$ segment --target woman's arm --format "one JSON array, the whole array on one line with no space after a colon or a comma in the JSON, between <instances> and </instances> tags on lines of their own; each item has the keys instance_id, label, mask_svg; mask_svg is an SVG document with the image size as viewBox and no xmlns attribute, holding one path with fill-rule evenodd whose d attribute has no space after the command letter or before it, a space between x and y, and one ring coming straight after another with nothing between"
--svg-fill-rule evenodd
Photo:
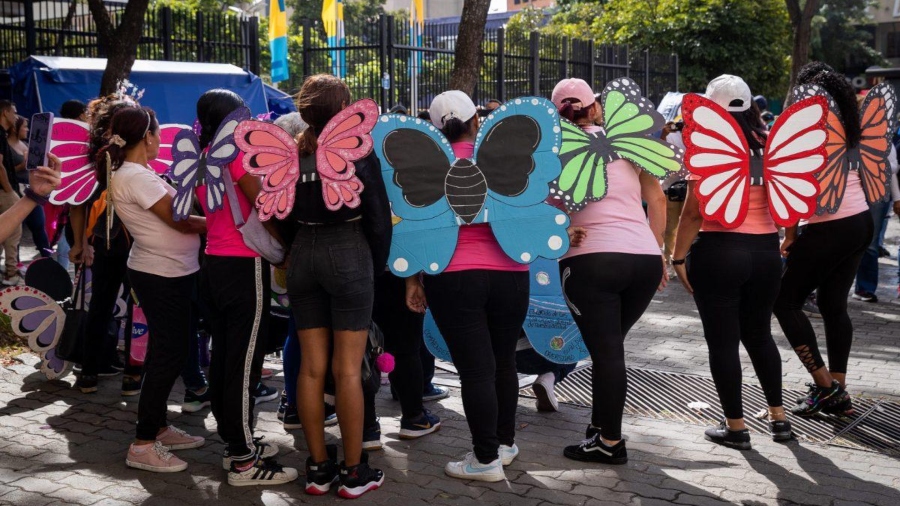
<instances>
[{"instance_id":1,"label":"woman's arm","mask_svg":"<svg viewBox=\"0 0 900 506\"><path fill-rule=\"evenodd\" d=\"M685 203L680 218L676 234L676 240L672 257L674 262L684 260L688 253L693 242L697 236L702 225L703 219L701 214L699 201L694 193L695 181L688 181L688 186ZM693 294L693 290L689 282L685 264L675 265L673 263L673 267L677 274L679 279L689 293Z\"/></svg>"},{"instance_id":2,"label":"woman's arm","mask_svg":"<svg viewBox=\"0 0 900 506\"><path fill-rule=\"evenodd\" d=\"M21 198L12 206L0 215L0 242L7 240L20 227L22 222L31 212L37 206L36 202L28 198Z\"/></svg>"},{"instance_id":3,"label":"woman's arm","mask_svg":"<svg viewBox=\"0 0 900 506\"><path fill-rule=\"evenodd\" d=\"M639 179L641 186L641 194L642 198L647 204L649 223L651 229L659 247L663 248L666 223L666 198L662 190L658 179L642 170L639 172ZM662 270L662 275L660 284L658 288L660 291L666 287L668 283L668 274L666 268L666 258L661 254Z\"/></svg>"},{"instance_id":4,"label":"woman's arm","mask_svg":"<svg viewBox=\"0 0 900 506\"><path fill-rule=\"evenodd\" d=\"M50 155L49 161L50 167L41 167L29 173L29 186L32 192L41 197L47 197L60 183L59 171L60 163L57 157ZM27 196L20 199L0 216L0 242L4 241L16 231L23 221L37 206L37 202ZM5 170L0 170L1 173L5 175Z\"/></svg>"},{"instance_id":5,"label":"woman's arm","mask_svg":"<svg viewBox=\"0 0 900 506\"><path fill-rule=\"evenodd\" d=\"M252 174L246 173L237 182L241 191L251 204L251 212L256 212L255 202L257 197L261 190L262 186L261 178ZM276 239L284 247L285 243L281 236L280 231L273 220L268 220L261 222L266 231Z\"/></svg>"},{"instance_id":6,"label":"woman's arm","mask_svg":"<svg viewBox=\"0 0 900 506\"><path fill-rule=\"evenodd\" d=\"M175 221L172 209L172 203L173 199L170 195L166 194L148 209L173 229L186 234L201 234L206 232L206 218L195 216L189 216L186 220Z\"/></svg>"}]
</instances>

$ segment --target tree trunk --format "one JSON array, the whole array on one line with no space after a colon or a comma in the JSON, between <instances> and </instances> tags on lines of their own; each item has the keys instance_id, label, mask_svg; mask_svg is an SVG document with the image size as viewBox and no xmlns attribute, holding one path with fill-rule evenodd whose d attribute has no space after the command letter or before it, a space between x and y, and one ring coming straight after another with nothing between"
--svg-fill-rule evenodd
<instances>
[{"instance_id":1,"label":"tree trunk","mask_svg":"<svg viewBox=\"0 0 900 506\"><path fill-rule=\"evenodd\" d=\"M465 0L461 17L456 45L454 64L450 80L450 88L460 90L471 96L474 92L479 77L484 55L482 45L484 37L486 20L491 0Z\"/></svg>"},{"instance_id":2,"label":"tree trunk","mask_svg":"<svg viewBox=\"0 0 900 506\"><path fill-rule=\"evenodd\" d=\"M89 7L97 29L100 46L107 58L107 63L101 82L100 97L115 92L118 83L129 76L136 57L136 49L142 35L144 19L148 6L149 0L131 0L127 3L119 27L114 27L111 17L103 4L103 0L88 0Z\"/></svg>"},{"instance_id":3,"label":"tree trunk","mask_svg":"<svg viewBox=\"0 0 900 506\"><path fill-rule=\"evenodd\" d=\"M793 31L793 42L789 90L785 104L789 104L790 91L796 84L797 77L801 68L808 63L811 33L811 23L813 18L818 11L820 0L806 0L801 9L800 0L785 0Z\"/></svg>"}]
</instances>

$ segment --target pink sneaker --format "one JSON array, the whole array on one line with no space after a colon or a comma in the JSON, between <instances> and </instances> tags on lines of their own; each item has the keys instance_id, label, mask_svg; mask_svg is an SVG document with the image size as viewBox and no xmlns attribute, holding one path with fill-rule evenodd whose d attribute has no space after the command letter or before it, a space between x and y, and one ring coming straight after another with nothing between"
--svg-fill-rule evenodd
<instances>
[{"instance_id":1,"label":"pink sneaker","mask_svg":"<svg viewBox=\"0 0 900 506\"><path fill-rule=\"evenodd\" d=\"M162 473L177 472L187 469L187 463L170 453L169 450L158 441L150 445L145 445L135 446L134 444L130 445L126 460L126 465L133 468Z\"/></svg>"},{"instance_id":2,"label":"pink sneaker","mask_svg":"<svg viewBox=\"0 0 900 506\"><path fill-rule=\"evenodd\" d=\"M205 439L199 436L191 436L184 431L173 426L170 424L164 432L157 436L156 442L162 444L170 450L177 450L197 448L203 446Z\"/></svg>"}]
</instances>

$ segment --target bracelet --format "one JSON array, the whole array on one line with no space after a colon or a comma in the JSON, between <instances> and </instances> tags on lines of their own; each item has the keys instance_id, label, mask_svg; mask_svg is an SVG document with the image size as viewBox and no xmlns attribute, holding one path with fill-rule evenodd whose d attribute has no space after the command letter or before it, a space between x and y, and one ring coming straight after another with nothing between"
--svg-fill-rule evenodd
<instances>
[{"instance_id":1,"label":"bracelet","mask_svg":"<svg viewBox=\"0 0 900 506\"><path fill-rule=\"evenodd\" d=\"M671 265L675 266L677 265L681 265L685 264L686 260L686 258L680 259L677 260L673 258L671 261Z\"/></svg>"},{"instance_id":2,"label":"bracelet","mask_svg":"<svg viewBox=\"0 0 900 506\"><path fill-rule=\"evenodd\" d=\"M47 204L49 201L48 197L38 195L30 186L26 187L24 192L24 196L34 201L36 204L41 205Z\"/></svg>"}]
</instances>

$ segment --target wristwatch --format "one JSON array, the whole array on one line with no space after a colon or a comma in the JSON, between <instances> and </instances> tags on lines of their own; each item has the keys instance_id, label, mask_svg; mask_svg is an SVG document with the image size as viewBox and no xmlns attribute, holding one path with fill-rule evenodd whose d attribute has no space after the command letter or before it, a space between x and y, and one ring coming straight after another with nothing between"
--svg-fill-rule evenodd
<instances>
[{"instance_id":1,"label":"wristwatch","mask_svg":"<svg viewBox=\"0 0 900 506\"><path fill-rule=\"evenodd\" d=\"M678 259L677 260L673 258L671 260L671 265L676 266L685 264L686 260L686 258Z\"/></svg>"}]
</instances>

